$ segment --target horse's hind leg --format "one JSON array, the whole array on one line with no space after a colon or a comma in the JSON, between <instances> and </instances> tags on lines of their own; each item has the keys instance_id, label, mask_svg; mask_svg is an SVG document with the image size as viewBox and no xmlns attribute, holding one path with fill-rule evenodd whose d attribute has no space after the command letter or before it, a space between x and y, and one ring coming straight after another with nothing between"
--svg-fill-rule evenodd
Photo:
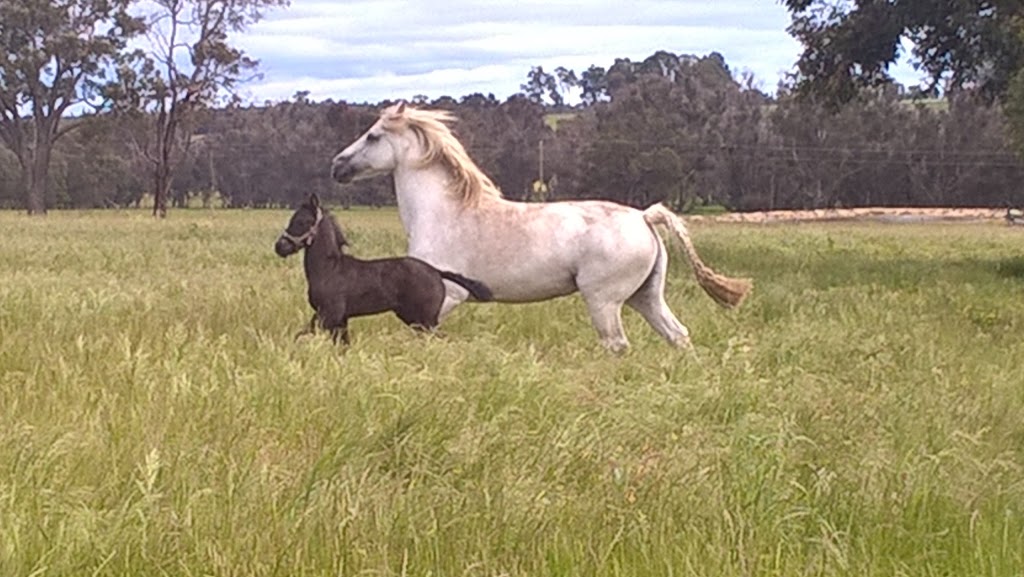
<instances>
[{"instance_id":1,"label":"horse's hind leg","mask_svg":"<svg viewBox=\"0 0 1024 577\"><path fill-rule=\"evenodd\" d=\"M657 332L670 343L679 348L688 348L692 346L689 336L689 331L677 318L669 308L662 295L644 294L637 293L627 301L628 305L639 313L652 327Z\"/></svg>"},{"instance_id":2,"label":"horse's hind leg","mask_svg":"<svg viewBox=\"0 0 1024 577\"><path fill-rule=\"evenodd\" d=\"M599 263L579 271L575 277L576 284L587 306L592 323L598 334L601 344L608 350L614 353L622 353L630 346L624 330L621 318L621 309L624 302L636 289L643 277L625 274L619 269ZM640 276L646 271L639 271Z\"/></svg>"},{"instance_id":3,"label":"horse's hind leg","mask_svg":"<svg viewBox=\"0 0 1024 577\"><path fill-rule=\"evenodd\" d=\"M445 295L438 314L438 323L442 322L446 317L456 307L467 300L469 296L469 292L461 286L449 281L444 281Z\"/></svg>"},{"instance_id":4,"label":"horse's hind leg","mask_svg":"<svg viewBox=\"0 0 1024 577\"><path fill-rule=\"evenodd\" d=\"M592 298L586 300L592 323L597 331L602 345L610 351L617 354L623 352L630 346L624 331L621 319L621 309L622 303L616 302L600 301Z\"/></svg>"},{"instance_id":5,"label":"horse's hind leg","mask_svg":"<svg viewBox=\"0 0 1024 577\"><path fill-rule=\"evenodd\" d=\"M665 270L667 264L664 251L662 251L650 275L644 283L625 303L638 312L652 327L657 332L670 343L679 348L692 348L688 329L677 318L668 306L664 298Z\"/></svg>"}]
</instances>

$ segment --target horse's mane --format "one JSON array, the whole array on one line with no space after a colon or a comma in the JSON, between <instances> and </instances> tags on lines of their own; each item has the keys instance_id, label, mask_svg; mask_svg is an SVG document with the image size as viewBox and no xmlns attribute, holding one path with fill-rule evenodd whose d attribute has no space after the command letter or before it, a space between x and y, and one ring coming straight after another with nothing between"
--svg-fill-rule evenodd
<instances>
[{"instance_id":1,"label":"horse's mane","mask_svg":"<svg viewBox=\"0 0 1024 577\"><path fill-rule=\"evenodd\" d=\"M339 252L344 253L344 247L350 246L349 243L335 217L327 209L322 209L323 213L323 222L327 226L329 226L334 235Z\"/></svg>"},{"instance_id":2,"label":"horse's mane","mask_svg":"<svg viewBox=\"0 0 1024 577\"><path fill-rule=\"evenodd\" d=\"M482 197L501 198L501 191L470 157L461 143L452 132L449 125L457 119L449 111L415 109L407 106L397 105L385 110L382 115L385 129L398 130L406 127L412 130L425 150L421 162L424 167L439 162L451 175L453 192L463 204L470 205L474 204Z\"/></svg>"}]
</instances>

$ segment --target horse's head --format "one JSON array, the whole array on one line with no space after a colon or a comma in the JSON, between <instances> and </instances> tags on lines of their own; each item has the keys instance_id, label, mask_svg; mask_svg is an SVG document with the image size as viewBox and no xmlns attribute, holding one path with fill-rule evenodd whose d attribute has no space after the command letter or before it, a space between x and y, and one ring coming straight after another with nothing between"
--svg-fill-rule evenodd
<instances>
[{"instance_id":1,"label":"horse's head","mask_svg":"<svg viewBox=\"0 0 1024 577\"><path fill-rule=\"evenodd\" d=\"M463 204L470 204L482 197L501 198L501 192L472 160L449 126L456 118L445 110L428 110L408 108L404 102L385 109L377 122L358 139L332 159L332 175L337 182L345 183L394 172L399 168L422 170L440 165L448 173L441 177L440 187ZM401 200L402 195L396 184L396 192Z\"/></svg>"},{"instance_id":2,"label":"horse's head","mask_svg":"<svg viewBox=\"0 0 1024 577\"><path fill-rule=\"evenodd\" d=\"M274 247L277 254L283 258L313 244L317 229L324 216L318 196L313 192L292 215L285 230L277 240Z\"/></svg>"},{"instance_id":3,"label":"horse's head","mask_svg":"<svg viewBox=\"0 0 1024 577\"><path fill-rule=\"evenodd\" d=\"M393 172L403 158L409 155L412 148L417 145L415 136L408 131L401 129L406 126L403 121L406 109L405 103L401 102L384 110L379 119L355 141L332 159L332 176L338 182L347 183Z\"/></svg>"}]
</instances>

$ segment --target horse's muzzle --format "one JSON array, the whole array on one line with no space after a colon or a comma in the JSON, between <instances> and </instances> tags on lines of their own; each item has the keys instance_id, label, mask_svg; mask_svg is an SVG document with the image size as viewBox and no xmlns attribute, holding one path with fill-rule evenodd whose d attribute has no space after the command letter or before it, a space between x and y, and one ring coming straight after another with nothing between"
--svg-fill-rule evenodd
<instances>
[{"instance_id":1,"label":"horse's muzzle","mask_svg":"<svg viewBox=\"0 0 1024 577\"><path fill-rule=\"evenodd\" d=\"M281 257L286 257L298 251L302 247L281 235L276 241L274 247L275 252Z\"/></svg>"},{"instance_id":2,"label":"horse's muzzle","mask_svg":"<svg viewBox=\"0 0 1024 577\"><path fill-rule=\"evenodd\" d=\"M348 183L352 181L356 171L352 164L342 159L336 159L332 164L332 176L334 180L340 183Z\"/></svg>"}]
</instances>

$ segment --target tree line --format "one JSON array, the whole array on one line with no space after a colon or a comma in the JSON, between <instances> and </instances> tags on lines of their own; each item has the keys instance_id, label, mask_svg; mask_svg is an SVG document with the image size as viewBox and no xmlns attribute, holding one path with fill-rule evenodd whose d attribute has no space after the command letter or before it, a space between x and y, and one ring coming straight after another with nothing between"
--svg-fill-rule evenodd
<instances>
[{"instance_id":1,"label":"tree line","mask_svg":"<svg viewBox=\"0 0 1024 577\"><path fill-rule=\"evenodd\" d=\"M412 105L450 110L460 119L454 129L474 159L511 199L533 200L603 198L641 207L661 200L677 210L752 210L869 206L1014 206L1022 204L1020 185L1024 170L1018 151L1016 86L1017 46L1007 40L988 53L1004 50L1002 79L970 83L972 68L959 57L955 74L942 67L941 43L934 45L936 84L907 89L884 77L886 52L861 54L862 43L843 44L828 38L867 38L867 31L842 28L877 21L855 12L829 20L814 0L789 0L793 33L807 48L794 73L769 94L748 74L736 74L719 53L697 56L660 51L643 60L617 59L607 68L594 65L579 73L565 68L528 70L520 92L502 100L489 93L413 100ZM75 36L82 24L62 26L60 13L43 20L29 8L54 7L48 0L0 0L0 39L8 44L9 58L0 64L0 138L0 207L30 209L124 207L151 201L155 214L165 214L167 206L287 207L312 191L343 205L386 205L395 201L386 179L339 187L328 178L329 158L373 123L384 103L313 102L306 91L285 102L248 105L218 97L253 71L257 63L228 44L226 35L256 21L264 10L286 5L283 0L161 0L140 14L131 1L71 1L95 10L78 16L95 24L92 37ZM185 47L189 60L128 48L124 38L146 33L159 46ZM59 71L77 71L77 76L40 81L39 69L57 62ZM50 46L20 32L45 29L64 40ZM964 20L960 36L971 43L971 11L945 16ZM96 111L68 118L65 113L72 103L96 105ZM926 12L900 15L903 31L913 30L914 17L933 17ZM945 73L948 81L941 91L935 88Z\"/></svg>"},{"instance_id":2,"label":"tree line","mask_svg":"<svg viewBox=\"0 0 1024 577\"><path fill-rule=\"evenodd\" d=\"M589 103L572 106L554 104L548 94L529 89L500 101L492 95L471 94L460 98L419 99L414 105L451 110L460 118L454 128L476 162L495 180L507 197L526 200L602 198L640 206L663 200L679 211L709 206L746 210L898 205L903 206L1019 206L1024 166L1014 152L1001 106L967 94L944 99L919 100L894 85L873 89L833 110L781 87L775 97L763 93L751 78L737 79L719 54L698 57L660 52L638 63L619 58L603 75ZM190 141L171 177L168 200L174 206L284 207L312 192L346 205L385 205L394 202L389 181L381 180L341 187L329 180L328 159L373 123L384 103L312 102L304 92L283 103L209 108L194 116ZM140 140L148 127L144 117L108 114L69 121L83 123L54 148L47 203L54 207L87 208L137 205L152 188L144 159L133 152L133 131ZM0 205L23 208L14 155L0 152ZM544 79L536 68L528 79Z\"/></svg>"}]
</instances>

